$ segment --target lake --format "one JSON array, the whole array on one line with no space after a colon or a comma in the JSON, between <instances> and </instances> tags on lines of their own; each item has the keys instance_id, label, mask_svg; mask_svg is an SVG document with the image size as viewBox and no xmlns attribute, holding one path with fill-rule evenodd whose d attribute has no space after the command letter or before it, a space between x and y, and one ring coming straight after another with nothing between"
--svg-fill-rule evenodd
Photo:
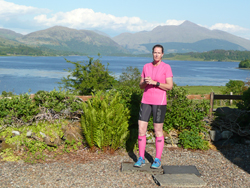
<instances>
[{"instance_id":1,"label":"lake","mask_svg":"<svg viewBox=\"0 0 250 188\"><path fill-rule=\"evenodd\" d=\"M11 91L17 94L23 93L27 93L29 89L34 93L40 90L44 90L49 91L54 89L58 89L58 83L62 77L67 76L68 72L63 69L74 68L72 64L66 62L64 58L73 62L80 61L88 61L88 57L84 56L51 57L41 57L19 56L2 56L0 59L0 94L3 91ZM204 85L223 86L230 80L241 80L246 81L247 78L250 78L250 70L245 70L237 69L239 62L214 62L192 61L180 61L162 60L171 66L174 75L173 80L179 86L183 86L190 85L188 86ZM125 68L131 66L136 67L142 72L143 65L152 61L152 58L130 57L122 57L104 56L99 59L106 66L109 62L109 70L113 72L114 75L118 77ZM90 56L95 58L96 60L97 56Z\"/></svg>"}]
</instances>

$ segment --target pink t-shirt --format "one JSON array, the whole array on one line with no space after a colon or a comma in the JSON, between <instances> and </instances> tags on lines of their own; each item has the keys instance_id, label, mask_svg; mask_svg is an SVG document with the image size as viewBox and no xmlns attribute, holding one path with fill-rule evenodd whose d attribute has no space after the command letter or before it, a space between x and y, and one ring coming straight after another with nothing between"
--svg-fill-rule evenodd
<instances>
[{"instance_id":1,"label":"pink t-shirt","mask_svg":"<svg viewBox=\"0 0 250 188\"><path fill-rule=\"evenodd\" d=\"M152 62L144 65L143 70L141 76L142 77L144 78L149 76L153 79L152 80L162 83L166 83L166 78L171 77L173 77L172 71L170 65L167 64L163 62L156 66L154 66ZM166 95L166 91L156 86L152 85L147 85L144 91L142 99L142 103L154 105L166 105L167 103Z\"/></svg>"}]
</instances>

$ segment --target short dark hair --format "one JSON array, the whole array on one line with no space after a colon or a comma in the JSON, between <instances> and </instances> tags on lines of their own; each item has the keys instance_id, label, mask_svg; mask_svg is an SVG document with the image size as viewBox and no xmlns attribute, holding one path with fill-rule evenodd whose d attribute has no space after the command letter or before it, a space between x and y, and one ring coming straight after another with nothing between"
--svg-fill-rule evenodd
<instances>
[{"instance_id":1,"label":"short dark hair","mask_svg":"<svg viewBox=\"0 0 250 188\"><path fill-rule=\"evenodd\" d=\"M160 47L162 49L162 53L164 53L164 47L162 46L163 45L158 44L154 45L154 47L152 49L152 53L153 53L155 48L158 47Z\"/></svg>"}]
</instances>

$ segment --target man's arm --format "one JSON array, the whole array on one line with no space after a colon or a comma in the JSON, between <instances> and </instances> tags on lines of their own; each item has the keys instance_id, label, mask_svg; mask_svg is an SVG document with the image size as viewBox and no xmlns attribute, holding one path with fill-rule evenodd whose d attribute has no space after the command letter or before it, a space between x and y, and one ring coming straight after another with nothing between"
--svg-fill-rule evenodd
<instances>
[{"instance_id":1,"label":"man's arm","mask_svg":"<svg viewBox=\"0 0 250 188\"><path fill-rule=\"evenodd\" d=\"M142 89L146 89L144 88L148 85L147 84L144 78L142 76L139 84L141 90Z\"/></svg>"},{"instance_id":2,"label":"man's arm","mask_svg":"<svg viewBox=\"0 0 250 188\"><path fill-rule=\"evenodd\" d=\"M160 83L160 85L158 87L164 90L171 90L173 86L173 79L172 77L168 77L167 79L166 77L166 83ZM157 85L157 82L151 79L151 77L146 77L145 80L146 83L152 85Z\"/></svg>"},{"instance_id":3,"label":"man's arm","mask_svg":"<svg viewBox=\"0 0 250 188\"><path fill-rule=\"evenodd\" d=\"M164 90L171 90L173 87L173 77L170 77L166 78L166 83L160 83L159 88L163 89Z\"/></svg>"}]
</instances>

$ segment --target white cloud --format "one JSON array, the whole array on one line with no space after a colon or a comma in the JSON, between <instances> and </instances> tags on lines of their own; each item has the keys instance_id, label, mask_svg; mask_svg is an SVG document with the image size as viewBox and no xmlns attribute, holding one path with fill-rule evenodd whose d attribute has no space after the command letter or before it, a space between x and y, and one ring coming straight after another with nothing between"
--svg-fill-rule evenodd
<instances>
[{"instance_id":1,"label":"white cloud","mask_svg":"<svg viewBox=\"0 0 250 188\"><path fill-rule=\"evenodd\" d=\"M165 25L178 25L182 24L185 20L167 20Z\"/></svg>"},{"instance_id":2,"label":"white cloud","mask_svg":"<svg viewBox=\"0 0 250 188\"><path fill-rule=\"evenodd\" d=\"M184 21L170 20L166 21L166 23L150 23L146 21L142 20L138 17L116 17L113 15L99 12L95 12L91 9L84 8L80 8L67 12L59 12L54 14L50 17L44 14L36 16L34 20L41 24L45 25L49 27L56 25L62 25L68 27L79 29L97 29L108 30L125 31L136 32L146 30L151 30L155 27L159 25L179 25Z\"/></svg>"},{"instance_id":3,"label":"white cloud","mask_svg":"<svg viewBox=\"0 0 250 188\"><path fill-rule=\"evenodd\" d=\"M47 9L40 9L35 7L29 6L19 5L9 2L2 0L0 0L0 18L5 20L9 20L11 18L18 16L32 14L39 14L43 12L44 14L44 12L48 13L50 11Z\"/></svg>"},{"instance_id":4,"label":"white cloud","mask_svg":"<svg viewBox=\"0 0 250 188\"><path fill-rule=\"evenodd\" d=\"M218 23L214 25L209 28L213 30L216 29L221 30L229 32L234 32L245 31L250 30L245 28L244 28L237 25L234 25L226 23Z\"/></svg>"}]
</instances>

